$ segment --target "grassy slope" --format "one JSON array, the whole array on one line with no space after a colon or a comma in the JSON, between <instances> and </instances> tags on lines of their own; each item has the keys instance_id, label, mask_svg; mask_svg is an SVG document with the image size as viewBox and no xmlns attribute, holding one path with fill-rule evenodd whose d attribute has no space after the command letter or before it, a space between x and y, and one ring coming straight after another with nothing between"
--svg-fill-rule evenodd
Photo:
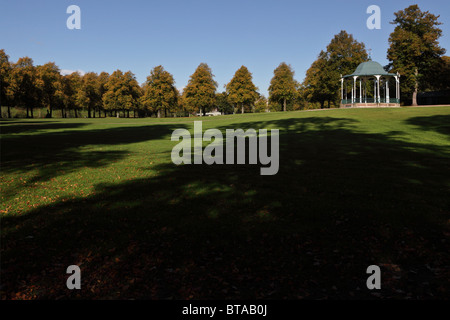
<instances>
[{"instance_id":1,"label":"grassy slope","mask_svg":"<svg viewBox=\"0 0 450 320\"><path fill-rule=\"evenodd\" d=\"M171 163L170 152L175 143L170 141L171 132L177 128L193 129L194 118L158 119L59 119L2 121L1 137L2 298L47 298L70 297L97 298L273 298L374 297L365 287L367 265L376 264L382 267L384 288L378 296L404 298L449 297L449 139L450 107L431 108L355 109L226 116L203 119L203 129L254 128L280 128L280 170L276 176L259 176L259 165L211 166L204 165L176 166ZM81 265L83 290L73 293L65 288L65 268L71 264Z\"/></svg>"}]
</instances>

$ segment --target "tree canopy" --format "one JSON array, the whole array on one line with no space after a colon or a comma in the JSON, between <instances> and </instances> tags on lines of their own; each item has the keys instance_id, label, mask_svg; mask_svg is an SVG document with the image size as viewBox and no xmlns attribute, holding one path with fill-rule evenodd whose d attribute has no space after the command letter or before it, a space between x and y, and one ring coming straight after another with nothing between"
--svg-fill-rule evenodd
<instances>
[{"instance_id":1,"label":"tree canopy","mask_svg":"<svg viewBox=\"0 0 450 320\"><path fill-rule=\"evenodd\" d=\"M9 61L9 57L2 48L0 51L0 106L3 104L9 105L7 102L7 89L9 85L10 78L11 72L11 65ZM8 109L8 113L10 113L10 109ZM0 112L0 116L1 118L1 114Z\"/></svg>"},{"instance_id":2,"label":"tree canopy","mask_svg":"<svg viewBox=\"0 0 450 320\"><path fill-rule=\"evenodd\" d=\"M77 72L75 72L67 75L61 76L60 80L57 84L57 89L55 93L58 99L58 103L60 107L62 117L67 117L67 110L73 110L75 114L75 117L77 117L77 112L80 107L78 99L78 94L80 90L82 79L81 75Z\"/></svg>"},{"instance_id":3,"label":"tree canopy","mask_svg":"<svg viewBox=\"0 0 450 320\"><path fill-rule=\"evenodd\" d=\"M205 63L201 63L197 68L195 72L191 76L188 83L183 92L185 105L186 109L190 112L197 112L201 115L209 109L214 106L216 97L216 91L218 84L213 78L214 76L209 66Z\"/></svg>"},{"instance_id":4,"label":"tree canopy","mask_svg":"<svg viewBox=\"0 0 450 320\"><path fill-rule=\"evenodd\" d=\"M98 75L93 72L87 72L83 77L81 81L81 86L78 95L78 101L81 105L85 105L88 109L88 117L91 117L91 111L98 105L102 98L99 94L97 82Z\"/></svg>"},{"instance_id":5,"label":"tree canopy","mask_svg":"<svg viewBox=\"0 0 450 320\"><path fill-rule=\"evenodd\" d=\"M234 105L241 105L241 113L244 113L244 107L247 106L253 105L259 96L258 91L257 93L258 88L254 85L252 79L252 75L249 71L245 66L241 66L236 72L234 76L231 80L226 86L226 90L230 103Z\"/></svg>"},{"instance_id":6,"label":"tree canopy","mask_svg":"<svg viewBox=\"0 0 450 320\"><path fill-rule=\"evenodd\" d=\"M141 93L141 89L132 72L128 71L124 73L120 70L116 70L110 76L105 86L106 91L102 99L105 109L114 110L121 110L129 115L129 110L137 110L139 105L139 100Z\"/></svg>"},{"instance_id":7,"label":"tree canopy","mask_svg":"<svg viewBox=\"0 0 450 320\"><path fill-rule=\"evenodd\" d=\"M53 108L58 104L57 97L55 94L58 87L61 76L59 67L53 62L49 62L36 68L36 83L37 87L40 92L40 96L42 100L42 104L47 108L47 117L52 117Z\"/></svg>"},{"instance_id":8,"label":"tree canopy","mask_svg":"<svg viewBox=\"0 0 450 320\"><path fill-rule=\"evenodd\" d=\"M270 85L268 89L269 93L269 100L273 102L282 103L283 107L283 111L286 111L287 102L296 99L298 93L297 91L299 84L294 78L294 72L291 66L283 62L274 70L274 75L271 80Z\"/></svg>"},{"instance_id":9,"label":"tree canopy","mask_svg":"<svg viewBox=\"0 0 450 320\"><path fill-rule=\"evenodd\" d=\"M140 100L142 105L147 111L156 112L159 118L162 110L165 115L167 111L174 112L176 111L178 102L178 92L175 86L175 82L173 76L160 65L154 68L151 73L147 78L147 80L143 88L144 93Z\"/></svg>"},{"instance_id":10,"label":"tree canopy","mask_svg":"<svg viewBox=\"0 0 450 320\"><path fill-rule=\"evenodd\" d=\"M328 100L328 107L332 101L337 105L339 98L339 79L344 75L353 73L360 63L367 61L368 57L364 43L356 41L353 36L345 31L341 31L338 35L337 33L327 46L326 51L321 51L317 59L306 72L306 76L303 85L303 90L306 101L319 102L322 108L324 107L324 102Z\"/></svg>"},{"instance_id":11,"label":"tree canopy","mask_svg":"<svg viewBox=\"0 0 450 320\"><path fill-rule=\"evenodd\" d=\"M223 93L216 93L216 105L219 112L226 114L230 114L234 112L234 108L230 101L226 92L221 92Z\"/></svg>"},{"instance_id":12,"label":"tree canopy","mask_svg":"<svg viewBox=\"0 0 450 320\"><path fill-rule=\"evenodd\" d=\"M38 93L36 69L33 65L33 60L28 57L18 58L16 63L11 65L10 75L7 90L8 100L14 105L27 108L27 117L30 117L29 111L31 111L31 117L33 117L33 108L38 102ZM8 106L8 117L11 117L9 104Z\"/></svg>"},{"instance_id":13,"label":"tree canopy","mask_svg":"<svg viewBox=\"0 0 450 320\"><path fill-rule=\"evenodd\" d=\"M396 25L389 38L389 48L387 54L387 58L390 62L391 72L399 72L402 77L401 87L404 94L412 95L412 105L417 105L417 95L419 89L425 89L430 82L430 79L440 58L447 51L439 46L438 39L442 36L442 31L438 26L442 24L438 20L439 16L432 14L427 11L423 12L417 5L412 5L407 8L394 13L395 19L390 23Z\"/></svg>"}]
</instances>

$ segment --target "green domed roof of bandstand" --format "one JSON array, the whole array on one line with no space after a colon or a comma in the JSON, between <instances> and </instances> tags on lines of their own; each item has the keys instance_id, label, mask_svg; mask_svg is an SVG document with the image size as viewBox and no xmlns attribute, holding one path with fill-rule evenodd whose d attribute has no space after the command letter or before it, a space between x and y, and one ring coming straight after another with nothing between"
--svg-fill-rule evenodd
<instances>
[{"instance_id":1,"label":"green domed roof of bandstand","mask_svg":"<svg viewBox=\"0 0 450 320\"><path fill-rule=\"evenodd\" d=\"M356 76L360 77L365 76L373 76L377 75L384 76L396 76L396 74L389 73L385 71L383 67L378 62L372 61L368 61L360 64L356 69L354 73L349 75L345 75L344 78Z\"/></svg>"}]
</instances>

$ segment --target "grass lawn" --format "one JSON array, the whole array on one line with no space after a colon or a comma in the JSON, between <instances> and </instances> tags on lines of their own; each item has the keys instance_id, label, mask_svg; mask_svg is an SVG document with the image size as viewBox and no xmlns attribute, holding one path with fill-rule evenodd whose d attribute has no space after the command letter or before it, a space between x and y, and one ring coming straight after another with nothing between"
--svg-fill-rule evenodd
<instances>
[{"instance_id":1,"label":"grass lawn","mask_svg":"<svg viewBox=\"0 0 450 320\"><path fill-rule=\"evenodd\" d=\"M200 118L143 119L29 119L1 120L1 297L9 299L101 298L180 299L416 298L450 298L450 107L357 109L238 115L203 118L203 129L217 128L223 131L233 128L280 129L280 166L277 176L260 176L260 165L173 165L169 154L176 142L169 141L172 131L178 128L193 130L193 121ZM380 266L382 273L382 289L375 292L366 289L367 267L373 264ZM81 267L82 290L68 290L66 268L73 263Z\"/></svg>"}]
</instances>

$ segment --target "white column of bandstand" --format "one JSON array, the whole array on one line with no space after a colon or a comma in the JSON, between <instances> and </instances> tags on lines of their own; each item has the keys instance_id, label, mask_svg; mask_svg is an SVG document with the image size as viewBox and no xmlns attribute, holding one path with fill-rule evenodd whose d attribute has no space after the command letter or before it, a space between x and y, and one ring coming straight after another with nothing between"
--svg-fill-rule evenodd
<instances>
[{"instance_id":1,"label":"white column of bandstand","mask_svg":"<svg viewBox=\"0 0 450 320\"><path fill-rule=\"evenodd\" d=\"M380 100L380 75L376 75L375 77L377 78L377 103L378 103L382 102Z\"/></svg>"},{"instance_id":2,"label":"white column of bandstand","mask_svg":"<svg viewBox=\"0 0 450 320\"><path fill-rule=\"evenodd\" d=\"M362 90L361 81L361 77L360 80L360 84L359 82L360 86L360 103L362 103Z\"/></svg>"},{"instance_id":3,"label":"white column of bandstand","mask_svg":"<svg viewBox=\"0 0 450 320\"><path fill-rule=\"evenodd\" d=\"M388 105L390 101L389 92L389 80L387 77L386 82L386 102Z\"/></svg>"}]
</instances>

